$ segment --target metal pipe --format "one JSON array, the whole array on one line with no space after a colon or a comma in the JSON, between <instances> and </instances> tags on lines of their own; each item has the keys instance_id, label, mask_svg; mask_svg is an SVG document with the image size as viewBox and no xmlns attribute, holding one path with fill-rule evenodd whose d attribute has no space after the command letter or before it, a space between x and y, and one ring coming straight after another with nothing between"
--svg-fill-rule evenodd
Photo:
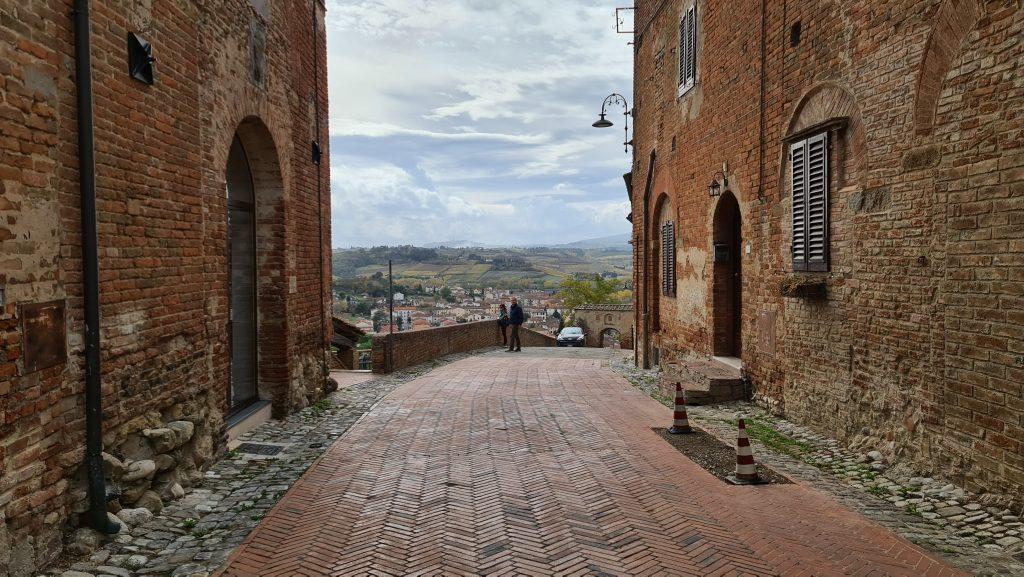
<instances>
[{"instance_id":1,"label":"metal pipe","mask_svg":"<svg viewBox=\"0 0 1024 577\"><path fill-rule=\"evenodd\" d=\"M81 205L81 233L85 327L86 413L86 452L91 526L100 532L110 534L119 532L120 525L109 520L106 508L107 499L102 458L102 428L99 289L95 172L92 77L91 79L89 0L74 0L75 56L79 170Z\"/></svg>"},{"instance_id":2,"label":"metal pipe","mask_svg":"<svg viewBox=\"0 0 1024 577\"><path fill-rule=\"evenodd\" d=\"M318 228L320 243L320 280L321 320L326 350L331 347L327 333L331 330L327 316L327 306L326 301L329 293L333 305L333 273L331 277L332 281L330 289L326 288L324 276L325 262L323 247L324 241L323 197L321 157L318 157L314 165L317 171ZM313 92L316 136L313 145L318 152L322 150L321 141L321 117L319 82L320 84L319 65L319 30L316 8L318 0L311 0L311 13L313 45L314 73L314 87ZM330 374L325 351L321 358L321 366L324 380L328 379Z\"/></svg>"}]
</instances>

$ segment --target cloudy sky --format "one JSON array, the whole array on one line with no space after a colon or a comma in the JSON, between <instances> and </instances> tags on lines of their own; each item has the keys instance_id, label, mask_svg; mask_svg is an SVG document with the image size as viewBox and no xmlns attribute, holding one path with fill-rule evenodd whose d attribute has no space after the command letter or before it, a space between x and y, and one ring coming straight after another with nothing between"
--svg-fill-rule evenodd
<instances>
[{"instance_id":1,"label":"cloudy sky","mask_svg":"<svg viewBox=\"0 0 1024 577\"><path fill-rule=\"evenodd\" d=\"M621 175L629 169L630 158L623 152L621 108L610 117L617 126L601 130L591 128L604 97L615 91L631 99L631 49L628 36L615 34L615 1L587 0L327 0L333 224L334 247L469 240L490 244L559 243L628 232L628 203Z\"/></svg>"}]
</instances>

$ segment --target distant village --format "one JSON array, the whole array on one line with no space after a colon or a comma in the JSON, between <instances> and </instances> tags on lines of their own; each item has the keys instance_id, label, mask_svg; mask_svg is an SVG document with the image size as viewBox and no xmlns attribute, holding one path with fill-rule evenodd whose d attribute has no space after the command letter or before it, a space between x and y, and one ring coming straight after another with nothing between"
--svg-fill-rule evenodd
<instances>
[{"instance_id":1,"label":"distant village","mask_svg":"<svg viewBox=\"0 0 1024 577\"><path fill-rule=\"evenodd\" d=\"M387 296L373 296L368 293L354 295L335 292L335 314L368 334L386 334L392 332L413 331L498 318L500 304L508 306L514 296L525 311L526 327L551 334L557 334L564 314L563 302L554 290L512 290L489 287L476 289L459 286L429 287L417 287L416 294L395 291L393 316L388 320L389 303Z\"/></svg>"}]
</instances>

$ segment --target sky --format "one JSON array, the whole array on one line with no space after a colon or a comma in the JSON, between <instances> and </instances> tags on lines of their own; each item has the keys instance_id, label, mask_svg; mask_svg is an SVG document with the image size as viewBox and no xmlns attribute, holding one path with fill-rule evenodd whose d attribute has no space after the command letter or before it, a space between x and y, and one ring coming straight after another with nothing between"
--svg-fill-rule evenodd
<instances>
[{"instance_id":1,"label":"sky","mask_svg":"<svg viewBox=\"0 0 1024 577\"><path fill-rule=\"evenodd\" d=\"M555 244L630 232L629 207L622 174L630 170L630 157L623 151L622 106L610 115L614 128L592 129L604 97L616 91L631 101L631 36L615 34L615 2L591 0L327 0L327 19L333 246L338 247L432 243L459 240L498 245Z\"/></svg>"}]
</instances>

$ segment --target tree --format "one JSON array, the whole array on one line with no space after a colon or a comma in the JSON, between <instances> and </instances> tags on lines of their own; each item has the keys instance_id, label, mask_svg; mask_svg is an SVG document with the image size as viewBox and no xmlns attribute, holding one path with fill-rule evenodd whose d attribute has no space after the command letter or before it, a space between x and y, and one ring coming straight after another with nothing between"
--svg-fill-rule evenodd
<instances>
[{"instance_id":1,"label":"tree","mask_svg":"<svg viewBox=\"0 0 1024 577\"><path fill-rule=\"evenodd\" d=\"M401 316L399 316L395 318L395 324L398 331L401 331L403 327L403 320Z\"/></svg>"},{"instance_id":2,"label":"tree","mask_svg":"<svg viewBox=\"0 0 1024 577\"><path fill-rule=\"evenodd\" d=\"M373 323L374 332L378 332L386 319L386 316L384 312L378 309L373 315L371 319Z\"/></svg>"},{"instance_id":3,"label":"tree","mask_svg":"<svg viewBox=\"0 0 1024 577\"><path fill-rule=\"evenodd\" d=\"M562 281L559 293L566 308L573 309L583 305L594 304L612 304L621 302L621 296L617 294L621 289L620 283L612 279L605 279L599 274L568 277Z\"/></svg>"},{"instance_id":4,"label":"tree","mask_svg":"<svg viewBox=\"0 0 1024 577\"><path fill-rule=\"evenodd\" d=\"M446 302L453 303L455 302L455 298L450 288L446 286L441 289L440 294L441 296Z\"/></svg>"}]
</instances>

